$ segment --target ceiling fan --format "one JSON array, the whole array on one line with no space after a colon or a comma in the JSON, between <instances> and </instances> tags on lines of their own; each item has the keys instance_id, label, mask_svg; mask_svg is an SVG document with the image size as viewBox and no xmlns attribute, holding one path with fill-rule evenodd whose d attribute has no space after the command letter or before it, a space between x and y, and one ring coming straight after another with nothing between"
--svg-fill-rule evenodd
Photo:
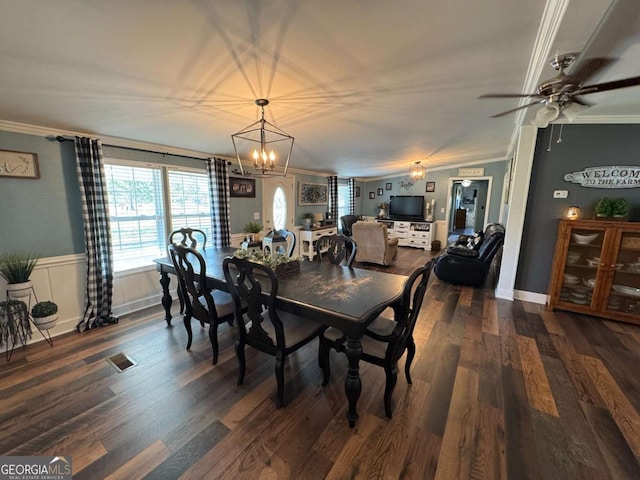
<instances>
[{"instance_id":1,"label":"ceiling fan","mask_svg":"<svg viewBox=\"0 0 640 480\"><path fill-rule=\"evenodd\" d=\"M550 63L553 68L559 72L556 76L541 83L532 94L508 94L492 93L481 95L479 99L490 98L530 98L534 101L491 116L491 118L497 118L527 107L538 104L543 105L532 122L535 126L545 127L563 113L569 120L573 120L581 107L587 107L595 105L580 96L606 91L640 85L640 76L633 77L596 84L587 84L588 80L601 70L611 64L614 60L610 58L593 58L584 60L574 66L570 73L564 73L566 69L573 64L577 56L573 53L554 56Z\"/></svg>"}]
</instances>

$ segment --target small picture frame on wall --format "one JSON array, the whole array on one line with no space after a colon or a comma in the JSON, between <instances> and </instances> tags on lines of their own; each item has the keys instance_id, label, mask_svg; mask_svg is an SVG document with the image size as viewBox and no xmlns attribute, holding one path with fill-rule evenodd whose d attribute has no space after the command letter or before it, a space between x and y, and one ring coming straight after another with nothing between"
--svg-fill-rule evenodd
<instances>
[{"instance_id":1,"label":"small picture frame on wall","mask_svg":"<svg viewBox=\"0 0 640 480\"><path fill-rule=\"evenodd\" d=\"M435 182L426 182L426 192L435 192Z\"/></svg>"},{"instance_id":2,"label":"small picture frame on wall","mask_svg":"<svg viewBox=\"0 0 640 480\"><path fill-rule=\"evenodd\" d=\"M255 185L255 179L242 178L234 177L229 177L230 197L256 198Z\"/></svg>"},{"instance_id":3,"label":"small picture frame on wall","mask_svg":"<svg viewBox=\"0 0 640 480\"><path fill-rule=\"evenodd\" d=\"M382 196L384 192L382 188L378 188L377 190L377 194L378 196Z\"/></svg>"},{"instance_id":4,"label":"small picture frame on wall","mask_svg":"<svg viewBox=\"0 0 640 480\"><path fill-rule=\"evenodd\" d=\"M386 183L385 185L385 189L388 191L392 190L392 183Z\"/></svg>"},{"instance_id":5,"label":"small picture frame on wall","mask_svg":"<svg viewBox=\"0 0 640 480\"><path fill-rule=\"evenodd\" d=\"M375 192L369 192L369 199L375 199Z\"/></svg>"},{"instance_id":6,"label":"small picture frame on wall","mask_svg":"<svg viewBox=\"0 0 640 480\"><path fill-rule=\"evenodd\" d=\"M9 177L24 178L39 179L40 175L37 154L35 153L23 152L4 150L0 150L0 177Z\"/></svg>"},{"instance_id":7,"label":"small picture frame on wall","mask_svg":"<svg viewBox=\"0 0 640 480\"><path fill-rule=\"evenodd\" d=\"M362 195L361 194L360 186L356 186L355 189L355 197L358 198Z\"/></svg>"}]
</instances>

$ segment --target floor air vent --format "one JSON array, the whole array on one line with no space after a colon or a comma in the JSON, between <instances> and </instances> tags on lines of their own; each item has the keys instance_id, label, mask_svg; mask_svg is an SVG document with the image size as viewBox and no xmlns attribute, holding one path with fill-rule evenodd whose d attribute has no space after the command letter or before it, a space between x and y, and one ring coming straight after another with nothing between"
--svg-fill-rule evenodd
<instances>
[{"instance_id":1,"label":"floor air vent","mask_svg":"<svg viewBox=\"0 0 640 480\"><path fill-rule=\"evenodd\" d=\"M122 353L117 354L112 356L106 360L110 363L120 372L124 371L133 366L137 364L126 355Z\"/></svg>"}]
</instances>

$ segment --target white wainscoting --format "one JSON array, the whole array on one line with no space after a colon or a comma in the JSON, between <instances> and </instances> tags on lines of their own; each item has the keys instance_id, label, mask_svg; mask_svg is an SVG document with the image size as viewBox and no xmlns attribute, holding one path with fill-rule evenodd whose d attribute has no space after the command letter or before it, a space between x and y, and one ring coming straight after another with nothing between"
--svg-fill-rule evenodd
<instances>
[{"instance_id":1,"label":"white wainscoting","mask_svg":"<svg viewBox=\"0 0 640 480\"><path fill-rule=\"evenodd\" d=\"M38 301L51 300L58 305L58 321L55 327L49 331L52 337L75 330L84 312L86 264L84 255L69 255L57 257L40 258L31 276L36 297ZM113 313L119 316L161 303L162 292L159 280L159 275L154 266L114 274L114 297L112 307ZM42 341L43 337L32 324L33 335L29 343ZM170 289L172 296L177 299L175 292L176 282L172 279ZM6 292L6 282L0 276L0 292ZM35 297L31 302L31 307L35 302Z\"/></svg>"}]
</instances>

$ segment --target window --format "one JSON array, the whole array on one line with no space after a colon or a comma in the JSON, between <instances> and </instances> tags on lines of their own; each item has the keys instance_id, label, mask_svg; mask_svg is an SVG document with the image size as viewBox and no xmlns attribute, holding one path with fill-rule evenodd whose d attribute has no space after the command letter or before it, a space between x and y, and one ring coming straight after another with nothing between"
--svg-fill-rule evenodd
<instances>
[{"instance_id":1,"label":"window","mask_svg":"<svg viewBox=\"0 0 640 480\"><path fill-rule=\"evenodd\" d=\"M153 259L166 255L166 244L169 231L186 226L202 229L211 238L210 200L207 174L178 170L168 170L159 166L147 165L141 166L119 163L111 163L105 160L105 172L109 205L114 266L114 271L117 272L151 265ZM165 201L164 184L168 184L170 192L165 196L170 199L168 207ZM167 182L162 181L167 176Z\"/></svg>"},{"instance_id":2,"label":"window","mask_svg":"<svg viewBox=\"0 0 640 480\"><path fill-rule=\"evenodd\" d=\"M287 211L287 202L285 193L282 187L277 187L273 199L273 218L274 226L275 230L285 229L286 225Z\"/></svg>"},{"instance_id":3,"label":"window","mask_svg":"<svg viewBox=\"0 0 640 480\"><path fill-rule=\"evenodd\" d=\"M207 174L170 170L169 175L171 224L171 231L186 227L196 228L202 230L206 233L208 242L212 239L211 210L210 205L209 182Z\"/></svg>"},{"instance_id":4,"label":"window","mask_svg":"<svg viewBox=\"0 0 640 480\"><path fill-rule=\"evenodd\" d=\"M343 183L339 181L338 188L338 218L335 222L339 223L339 218L350 213L349 210L350 196L350 192L348 183Z\"/></svg>"}]
</instances>

